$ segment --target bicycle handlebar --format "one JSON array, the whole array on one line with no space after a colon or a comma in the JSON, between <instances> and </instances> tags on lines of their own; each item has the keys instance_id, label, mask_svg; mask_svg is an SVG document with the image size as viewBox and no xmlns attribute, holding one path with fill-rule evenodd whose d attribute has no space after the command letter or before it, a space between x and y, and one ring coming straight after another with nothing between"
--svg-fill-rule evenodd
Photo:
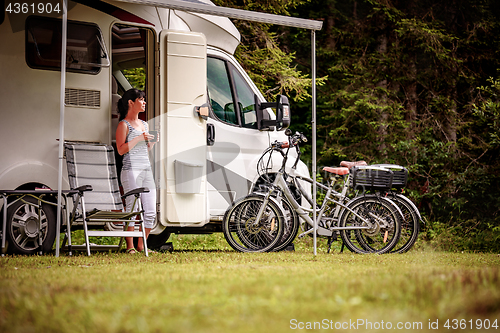
<instances>
[{"instance_id":1,"label":"bicycle handlebar","mask_svg":"<svg viewBox=\"0 0 500 333\"><path fill-rule=\"evenodd\" d=\"M290 148L291 146L296 147L301 143L304 143L308 141L306 136L301 133L297 132L293 135L288 135L289 139L288 138L288 142L284 141L282 142L276 141L271 144L271 147L281 149L286 148Z\"/></svg>"},{"instance_id":2,"label":"bicycle handlebar","mask_svg":"<svg viewBox=\"0 0 500 333\"><path fill-rule=\"evenodd\" d=\"M274 150L279 151L284 158L282 168L285 166L288 156L289 149L292 147L295 147L297 152L297 157L294 164L293 164L292 168L295 169L300 159L301 153L299 147L300 143L304 143L307 142L307 137L303 134L297 131L293 136L291 130L287 129L285 133L288 137L288 142L284 141L280 142L281 141L276 141L271 144L271 147L266 150L263 155L270 151ZM287 148L286 152L282 151Z\"/></svg>"},{"instance_id":3,"label":"bicycle handlebar","mask_svg":"<svg viewBox=\"0 0 500 333\"><path fill-rule=\"evenodd\" d=\"M300 143L308 142L306 136L301 133L297 132L293 135L291 130L287 129L285 133L288 137L288 141L274 141L263 153L257 163L258 172L260 176L264 175L266 173L270 170L269 165L273 151L279 152L283 158L282 165L280 170L284 171L288 159L288 155L290 148L295 147L297 154L295 162L291 168L296 169L301 156L301 152L299 147ZM269 153L269 159L265 163L264 157Z\"/></svg>"},{"instance_id":4,"label":"bicycle handlebar","mask_svg":"<svg viewBox=\"0 0 500 333\"><path fill-rule=\"evenodd\" d=\"M283 142L276 141L271 144L272 149L273 148L277 148L279 149L288 148L290 147L289 143L285 141Z\"/></svg>"}]
</instances>

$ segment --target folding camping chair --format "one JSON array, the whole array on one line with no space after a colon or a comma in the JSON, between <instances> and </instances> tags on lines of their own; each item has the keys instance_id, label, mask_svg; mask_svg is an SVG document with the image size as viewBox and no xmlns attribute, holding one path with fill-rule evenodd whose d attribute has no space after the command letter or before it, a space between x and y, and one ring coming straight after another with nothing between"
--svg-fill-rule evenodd
<instances>
[{"instance_id":1,"label":"folding camping chair","mask_svg":"<svg viewBox=\"0 0 500 333\"><path fill-rule=\"evenodd\" d=\"M144 244L144 253L148 257L145 228L140 231L128 231L128 226L132 221L141 224L143 223L143 212L140 197L141 193L148 192L149 188L140 188L132 190L122 196L120 194L113 147L106 145L98 145L65 143L65 149L69 182L71 189L79 192L73 196L73 207L72 212L68 217L66 234L63 243L63 247L68 240L67 251L86 249L88 257L91 250L119 250L123 243L123 237L142 237ZM72 226L83 226L85 241L85 245L71 245L71 230ZM120 244L112 246L90 244L89 237L121 237ZM134 206L131 212L124 212L122 199L131 195L135 196Z\"/></svg>"}]
</instances>

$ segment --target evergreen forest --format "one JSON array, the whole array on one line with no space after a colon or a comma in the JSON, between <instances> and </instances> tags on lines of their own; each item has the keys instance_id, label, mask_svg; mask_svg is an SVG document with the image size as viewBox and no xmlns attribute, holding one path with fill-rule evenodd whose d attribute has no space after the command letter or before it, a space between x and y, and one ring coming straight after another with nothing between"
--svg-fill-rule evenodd
<instances>
[{"instance_id":1,"label":"evergreen forest","mask_svg":"<svg viewBox=\"0 0 500 333\"><path fill-rule=\"evenodd\" d=\"M405 194L417 204L425 220L421 238L435 244L442 249L457 251L500 252L500 58L500 3L495 0L215 0L218 5L323 21L323 29L316 32L317 81L317 141L318 175L322 166L338 166L341 160L364 160L370 163L392 163L404 166L411 172ZM311 32L307 30L240 21L234 21L242 35L242 42L235 55L270 101L279 93L290 97L293 117L291 129L311 136ZM311 146L304 146L304 156L311 161Z\"/></svg>"}]
</instances>

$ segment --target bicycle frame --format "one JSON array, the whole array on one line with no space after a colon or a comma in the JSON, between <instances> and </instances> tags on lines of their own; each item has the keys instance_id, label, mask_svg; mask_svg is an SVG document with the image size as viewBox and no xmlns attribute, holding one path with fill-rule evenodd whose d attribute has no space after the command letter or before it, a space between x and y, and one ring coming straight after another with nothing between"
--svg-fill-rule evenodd
<instances>
[{"instance_id":1,"label":"bicycle frame","mask_svg":"<svg viewBox=\"0 0 500 333\"><path fill-rule=\"evenodd\" d=\"M341 199L345 198L348 188L347 184L349 177L345 182L341 193L334 191L331 185L327 187L317 182L315 183L321 188L328 189L321 207L317 215L317 234L323 236L331 237L334 231L341 230L345 230L368 229L372 228L372 223L361 216L339 201L333 199L333 196ZM299 217L301 218L312 227L314 227L314 221L309 215L313 210L300 205L295 199L288 186L284 177L285 171L285 167L288 155L288 151L284 154L281 150L277 150L283 155L283 161L282 166L278 172L274 181L271 187L267 192L265 196L264 203L260 209L257 216L256 221L259 221L266 205L271 196L274 192L281 193L275 189L280 189L294 209ZM333 220L337 219L343 211L343 209L347 209L365 223L365 226L340 227L330 225L326 228L319 226L319 223L325 211L328 202L333 202L336 206ZM313 205L312 198L311 200L299 184L298 188L302 195ZM298 176L296 177L289 175L290 178L299 179L312 183L315 182L311 179ZM386 221L373 214L371 216L381 223L381 225L386 225ZM314 231L314 228L303 233L299 237ZM297 159L301 158L299 153Z\"/></svg>"}]
</instances>

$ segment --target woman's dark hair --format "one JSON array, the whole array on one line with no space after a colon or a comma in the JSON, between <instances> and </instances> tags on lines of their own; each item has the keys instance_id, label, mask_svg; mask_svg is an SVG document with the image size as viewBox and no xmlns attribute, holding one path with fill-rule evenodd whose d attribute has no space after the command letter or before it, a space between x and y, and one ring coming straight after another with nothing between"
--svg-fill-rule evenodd
<instances>
[{"instance_id":1,"label":"woman's dark hair","mask_svg":"<svg viewBox=\"0 0 500 333\"><path fill-rule=\"evenodd\" d=\"M123 94L123 95L121 99L117 102L118 109L119 115L120 113L119 120L119 121L123 120L127 115L128 111L128 104L129 100L135 101L138 98L144 98L145 96L145 92L141 90L133 88L128 90Z\"/></svg>"}]
</instances>

